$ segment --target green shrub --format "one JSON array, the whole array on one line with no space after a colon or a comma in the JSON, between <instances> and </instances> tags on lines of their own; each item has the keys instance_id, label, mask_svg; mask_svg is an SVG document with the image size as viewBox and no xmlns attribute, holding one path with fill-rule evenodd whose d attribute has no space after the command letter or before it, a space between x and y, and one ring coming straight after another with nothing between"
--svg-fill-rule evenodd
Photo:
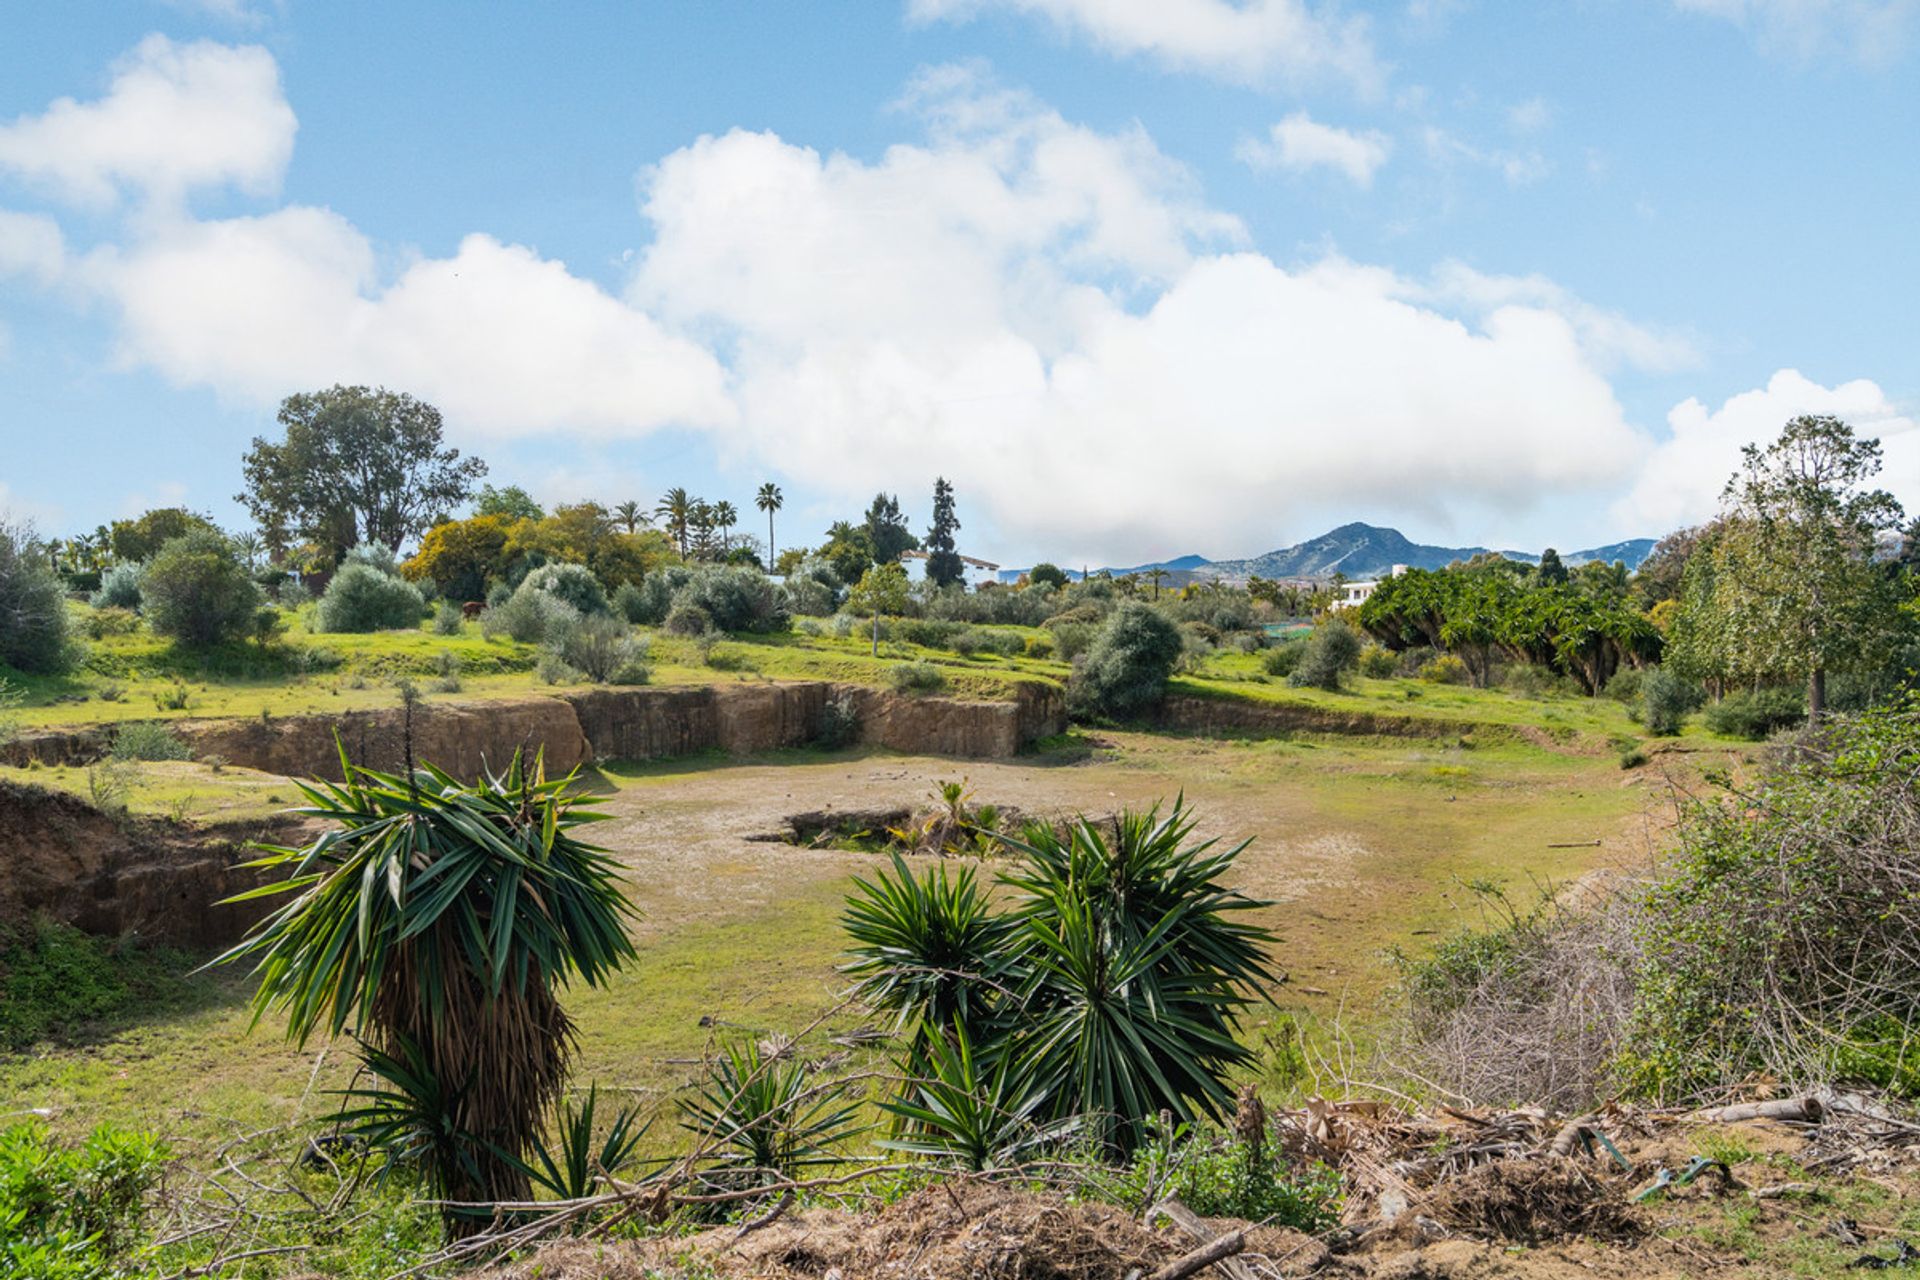
<instances>
[{"instance_id":1,"label":"green shrub","mask_svg":"<svg viewBox=\"0 0 1920 1280\"><path fill-rule=\"evenodd\" d=\"M1700 707L1705 701L1705 692L1700 686L1663 667L1644 673L1638 682L1641 694L1640 718L1648 732L1658 736L1670 736L1680 733L1686 716Z\"/></svg>"},{"instance_id":2,"label":"green shrub","mask_svg":"<svg viewBox=\"0 0 1920 1280\"><path fill-rule=\"evenodd\" d=\"M542 682L551 685L575 683L582 678L582 673L565 660L558 652L548 649L542 651L535 668L535 674Z\"/></svg>"},{"instance_id":3,"label":"green shrub","mask_svg":"<svg viewBox=\"0 0 1920 1280\"><path fill-rule=\"evenodd\" d=\"M464 615L462 607L459 603L449 600L442 600L434 612L433 627L435 634L442 636L455 636L462 633L464 624Z\"/></svg>"},{"instance_id":4,"label":"green shrub","mask_svg":"<svg viewBox=\"0 0 1920 1280\"><path fill-rule=\"evenodd\" d=\"M889 671L889 683L895 691L921 693L938 690L945 685L945 675L938 666L924 662L904 662L893 665Z\"/></svg>"},{"instance_id":5,"label":"green shrub","mask_svg":"<svg viewBox=\"0 0 1920 1280\"><path fill-rule=\"evenodd\" d=\"M79 1144L60 1143L35 1120L0 1128L0 1274L49 1280L101 1280L132 1272L122 1269L127 1256L142 1239L147 1195L158 1182L170 1153L156 1136L102 1124Z\"/></svg>"},{"instance_id":6,"label":"green shrub","mask_svg":"<svg viewBox=\"0 0 1920 1280\"><path fill-rule=\"evenodd\" d=\"M312 602L312 593L305 583L297 577L291 577L279 585L274 594L277 602L284 608L292 610L298 609Z\"/></svg>"},{"instance_id":7,"label":"green shrub","mask_svg":"<svg viewBox=\"0 0 1920 1280\"><path fill-rule=\"evenodd\" d=\"M1167 1132L1158 1131L1134 1153L1131 1163L1119 1174L1094 1173L1095 1193L1120 1204L1136 1217L1164 1198L1174 1197L1195 1213L1205 1218L1237 1218L1314 1234L1337 1224L1342 1182L1335 1171L1319 1163L1300 1170L1289 1164L1277 1145L1268 1139L1256 1144L1177 1123Z\"/></svg>"},{"instance_id":8,"label":"green shrub","mask_svg":"<svg viewBox=\"0 0 1920 1280\"><path fill-rule=\"evenodd\" d=\"M531 592L541 593L565 602L583 616L609 613L611 607L602 584L585 565L557 563L544 565L531 571L516 589L515 595Z\"/></svg>"},{"instance_id":9,"label":"green shrub","mask_svg":"<svg viewBox=\"0 0 1920 1280\"><path fill-rule=\"evenodd\" d=\"M791 618L784 590L757 569L745 566L706 566L694 571L673 595L673 608L695 607L704 611L718 629L732 633L774 633L787 631Z\"/></svg>"},{"instance_id":10,"label":"green shrub","mask_svg":"<svg viewBox=\"0 0 1920 1280\"><path fill-rule=\"evenodd\" d=\"M1166 682L1183 653L1184 643L1179 629L1157 610L1138 602L1127 602L1115 610L1083 657L1078 660L1068 686L1068 705L1075 715L1117 718L1135 715L1157 704L1163 696Z\"/></svg>"},{"instance_id":11,"label":"green shrub","mask_svg":"<svg viewBox=\"0 0 1920 1280\"><path fill-rule=\"evenodd\" d=\"M1428 661L1420 668L1418 674L1420 679L1430 683L1454 685L1466 684L1469 680L1469 672L1463 660L1452 654L1439 654Z\"/></svg>"},{"instance_id":12,"label":"green shrub","mask_svg":"<svg viewBox=\"0 0 1920 1280\"><path fill-rule=\"evenodd\" d=\"M81 657L72 637L63 588L51 569L48 553L28 525L0 523L0 663L27 674L58 674L71 670Z\"/></svg>"},{"instance_id":13,"label":"green shrub","mask_svg":"<svg viewBox=\"0 0 1920 1280\"><path fill-rule=\"evenodd\" d=\"M687 637L704 636L713 631L713 619L705 609L696 604L686 603L676 603L668 612L662 624L662 630L671 635Z\"/></svg>"},{"instance_id":14,"label":"green shrub","mask_svg":"<svg viewBox=\"0 0 1920 1280\"><path fill-rule=\"evenodd\" d=\"M808 558L797 571L786 576L784 584L792 614L818 617L830 616L839 607L844 595L844 586L831 566L818 558Z\"/></svg>"},{"instance_id":15,"label":"green shrub","mask_svg":"<svg viewBox=\"0 0 1920 1280\"><path fill-rule=\"evenodd\" d=\"M559 597L540 591L521 590L513 593L498 605L485 610L480 618L484 635L505 634L514 640L524 644L558 643L566 631L579 621L580 613Z\"/></svg>"},{"instance_id":16,"label":"green shrub","mask_svg":"<svg viewBox=\"0 0 1920 1280\"><path fill-rule=\"evenodd\" d=\"M137 611L141 604L141 592L142 566L135 563L119 563L107 569L103 575L100 589L93 594L89 602L96 609L112 608Z\"/></svg>"},{"instance_id":17,"label":"green shrub","mask_svg":"<svg viewBox=\"0 0 1920 1280\"><path fill-rule=\"evenodd\" d=\"M1920 792L1913 781L1920 758L1920 703L1832 719L1778 759L1760 782L1732 799L1709 797L1684 802L1667 875L1646 894L1637 993L1627 1046L1629 1075L1644 1091L1676 1099L1766 1076L1788 1089L1837 1081L1876 1057L1882 1065L1866 1077L1884 1085L1920 1077L1914 1030L1920 1023L1920 903Z\"/></svg>"},{"instance_id":18,"label":"green shrub","mask_svg":"<svg viewBox=\"0 0 1920 1280\"><path fill-rule=\"evenodd\" d=\"M111 754L115 759L145 761L174 761L191 759L190 746L165 724L147 721L135 721L122 725L114 735Z\"/></svg>"},{"instance_id":19,"label":"green shrub","mask_svg":"<svg viewBox=\"0 0 1920 1280\"><path fill-rule=\"evenodd\" d=\"M1357 668L1362 676L1375 679L1391 678L1397 673L1398 659L1393 652L1376 643L1371 643L1362 648L1357 661Z\"/></svg>"},{"instance_id":20,"label":"green shrub","mask_svg":"<svg viewBox=\"0 0 1920 1280\"><path fill-rule=\"evenodd\" d=\"M90 638L96 640L135 634L140 628L139 616L128 609L110 606L88 610L83 626Z\"/></svg>"},{"instance_id":21,"label":"green shrub","mask_svg":"<svg viewBox=\"0 0 1920 1280\"><path fill-rule=\"evenodd\" d=\"M915 618L905 618L898 621L895 633L898 638L907 643L927 648L948 648L957 637L971 630L963 624L947 620Z\"/></svg>"},{"instance_id":22,"label":"green shrub","mask_svg":"<svg viewBox=\"0 0 1920 1280\"><path fill-rule=\"evenodd\" d=\"M1100 629L1097 623L1076 622L1063 624L1051 630L1056 654L1063 661L1071 662L1089 650L1099 634Z\"/></svg>"},{"instance_id":23,"label":"green shrub","mask_svg":"<svg viewBox=\"0 0 1920 1280\"><path fill-rule=\"evenodd\" d=\"M569 665L596 683L612 683L614 675L636 662L645 662L645 646L634 636L628 623L611 615L593 615L584 618L568 629L553 650ZM630 680L622 683L644 683Z\"/></svg>"},{"instance_id":24,"label":"green shrub","mask_svg":"<svg viewBox=\"0 0 1920 1280\"><path fill-rule=\"evenodd\" d=\"M1603 691L1607 697L1631 707L1641 702L1643 685L1647 676L1647 671L1638 668L1626 667L1615 672L1605 685Z\"/></svg>"},{"instance_id":25,"label":"green shrub","mask_svg":"<svg viewBox=\"0 0 1920 1280\"><path fill-rule=\"evenodd\" d=\"M363 561L347 561L333 577L312 615L311 630L323 633L365 633L416 628L427 610L418 588L398 576L390 575Z\"/></svg>"},{"instance_id":26,"label":"green shrub","mask_svg":"<svg viewBox=\"0 0 1920 1280\"><path fill-rule=\"evenodd\" d=\"M1307 644L1306 637L1292 637L1265 650L1261 657L1262 668L1270 676L1278 678L1290 677L1299 665Z\"/></svg>"},{"instance_id":27,"label":"green shrub","mask_svg":"<svg viewBox=\"0 0 1920 1280\"><path fill-rule=\"evenodd\" d=\"M1043 632L1026 637L1022 651L1024 656L1035 659L1047 659L1054 655L1057 643L1055 637Z\"/></svg>"},{"instance_id":28,"label":"green shrub","mask_svg":"<svg viewBox=\"0 0 1920 1280\"><path fill-rule=\"evenodd\" d=\"M1288 677L1289 685L1335 691L1340 688L1343 674L1358 663L1362 645L1359 635L1349 624L1338 618L1332 618L1318 626L1308 638L1297 665Z\"/></svg>"},{"instance_id":29,"label":"green shrub","mask_svg":"<svg viewBox=\"0 0 1920 1280\"><path fill-rule=\"evenodd\" d=\"M261 602L261 593L223 536L200 530L164 543L147 566L142 583L147 622L154 632L190 648L208 648L224 642L244 639L251 634L255 612Z\"/></svg>"},{"instance_id":30,"label":"green shrub","mask_svg":"<svg viewBox=\"0 0 1920 1280\"><path fill-rule=\"evenodd\" d=\"M1731 693L1706 707L1703 717L1709 729L1717 734L1756 741L1763 740L1778 730L1795 726L1806 718L1805 693L1797 688L1772 687Z\"/></svg>"}]
</instances>

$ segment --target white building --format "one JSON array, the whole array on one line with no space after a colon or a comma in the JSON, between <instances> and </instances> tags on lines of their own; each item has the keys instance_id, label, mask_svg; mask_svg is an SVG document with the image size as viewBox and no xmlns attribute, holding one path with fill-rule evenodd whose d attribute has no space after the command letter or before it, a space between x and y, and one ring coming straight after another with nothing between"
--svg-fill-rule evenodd
<instances>
[{"instance_id":1,"label":"white building","mask_svg":"<svg viewBox=\"0 0 1920 1280\"><path fill-rule=\"evenodd\" d=\"M959 558L963 567L965 585L971 588L997 582L1000 568L997 564L961 554ZM901 560L912 580L924 580L928 553L922 550L915 550L902 553Z\"/></svg>"},{"instance_id":2,"label":"white building","mask_svg":"<svg viewBox=\"0 0 1920 1280\"><path fill-rule=\"evenodd\" d=\"M1344 583L1341 588L1342 595L1338 607L1357 607L1367 601L1380 584L1378 579ZM1398 576L1406 571L1409 566L1402 564L1394 564L1388 577Z\"/></svg>"}]
</instances>

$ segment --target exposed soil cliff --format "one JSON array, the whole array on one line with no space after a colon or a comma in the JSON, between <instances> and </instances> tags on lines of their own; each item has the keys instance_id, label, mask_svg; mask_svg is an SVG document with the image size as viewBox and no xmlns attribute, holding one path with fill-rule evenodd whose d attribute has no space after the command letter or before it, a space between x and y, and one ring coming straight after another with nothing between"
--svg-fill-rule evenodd
<instances>
[{"instance_id":1,"label":"exposed soil cliff","mask_svg":"<svg viewBox=\"0 0 1920 1280\"><path fill-rule=\"evenodd\" d=\"M112 936L134 934L150 941L205 948L233 941L274 905L271 901L221 906L219 900L261 883L258 873L236 869L248 855L244 843L257 838L280 841L296 837L293 826L252 823L200 828L106 815L75 795L0 780L0 831L6 834L6 870L0 877L0 925L43 914L91 933Z\"/></svg>"},{"instance_id":2,"label":"exposed soil cliff","mask_svg":"<svg viewBox=\"0 0 1920 1280\"><path fill-rule=\"evenodd\" d=\"M660 758L714 750L745 754L808 744L819 738L829 701L844 696L855 706L861 741L903 752L975 758L1008 758L1036 739L1065 731L1066 715L1062 695L1048 686L1025 686L1012 702L974 702L938 697L914 697L865 687L804 682L673 688L597 688L514 700L422 704L413 715L412 756L464 777L503 767L516 750L544 750L549 770L562 772L595 760ZM397 707L326 715L171 722L195 755L270 773L340 778L336 733L351 763L384 770L401 768L407 749L406 716ZM99 727L21 735L4 754L8 762L85 763L100 757L111 745L107 730Z\"/></svg>"}]
</instances>

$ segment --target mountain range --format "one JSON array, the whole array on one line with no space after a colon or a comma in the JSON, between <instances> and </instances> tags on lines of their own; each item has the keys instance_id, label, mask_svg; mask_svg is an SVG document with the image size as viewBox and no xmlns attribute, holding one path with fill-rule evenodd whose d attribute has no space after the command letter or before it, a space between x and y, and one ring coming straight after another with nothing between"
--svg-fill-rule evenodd
<instances>
[{"instance_id":1,"label":"mountain range","mask_svg":"<svg viewBox=\"0 0 1920 1280\"><path fill-rule=\"evenodd\" d=\"M1134 566L1104 570L1116 576L1165 569L1172 584L1198 579L1244 580L1252 575L1275 579L1329 578L1338 572L1350 580L1374 578L1390 573L1396 564L1432 570L1488 551L1484 546L1448 547L1413 543L1396 529L1353 522L1301 543L1250 558L1213 561L1196 554ZM1629 570L1637 568L1655 546L1654 539L1638 538L1561 554L1562 561L1569 567L1591 561L1623 561ZM1528 563L1538 563L1539 553L1505 550L1497 554ZM1001 570L1002 581L1015 581L1025 570ZM1079 572L1069 571L1069 577L1079 578Z\"/></svg>"}]
</instances>

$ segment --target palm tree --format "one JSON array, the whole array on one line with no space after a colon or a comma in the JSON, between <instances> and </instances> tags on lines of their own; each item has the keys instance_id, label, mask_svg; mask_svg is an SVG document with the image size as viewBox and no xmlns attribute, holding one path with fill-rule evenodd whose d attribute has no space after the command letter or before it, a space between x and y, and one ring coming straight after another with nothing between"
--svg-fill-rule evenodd
<instances>
[{"instance_id":1,"label":"palm tree","mask_svg":"<svg viewBox=\"0 0 1920 1280\"><path fill-rule=\"evenodd\" d=\"M630 535L635 533L640 525L648 523L649 518L636 501L628 500L617 505L614 511L615 517L625 526L626 532Z\"/></svg>"},{"instance_id":2,"label":"palm tree","mask_svg":"<svg viewBox=\"0 0 1920 1280\"><path fill-rule=\"evenodd\" d=\"M1152 581L1154 589L1153 599L1159 600L1161 583L1170 576L1167 570L1157 567L1147 571L1145 576Z\"/></svg>"},{"instance_id":3,"label":"palm tree","mask_svg":"<svg viewBox=\"0 0 1920 1280\"><path fill-rule=\"evenodd\" d=\"M665 521L667 532L675 538L680 554L684 560L689 551L689 534L694 502L685 488L676 486L668 491L661 499L654 513Z\"/></svg>"},{"instance_id":4,"label":"palm tree","mask_svg":"<svg viewBox=\"0 0 1920 1280\"><path fill-rule=\"evenodd\" d=\"M783 507L783 495L779 487L770 481L761 485L757 493L755 501L757 508L767 514L769 526L768 560L767 567L769 572L774 571L776 563L776 549L774 541L774 513Z\"/></svg>"},{"instance_id":5,"label":"palm tree","mask_svg":"<svg viewBox=\"0 0 1920 1280\"><path fill-rule=\"evenodd\" d=\"M710 558L713 547L713 538L715 526L715 507L704 499L694 500L689 512L690 540L693 553L700 558Z\"/></svg>"},{"instance_id":6,"label":"palm tree","mask_svg":"<svg viewBox=\"0 0 1920 1280\"><path fill-rule=\"evenodd\" d=\"M722 556L730 549L728 531L738 523L738 512L730 501L721 500L712 508L714 525L720 531L722 539Z\"/></svg>"},{"instance_id":7,"label":"palm tree","mask_svg":"<svg viewBox=\"0 0 1920 1280\"><path fill-rule=\"evenodd\" d=\"M574 975L597 987L635 953L623 925L633 912L618 887L619 865L606 851L577 840L574 828L602 817L579 807L572 777L548 782L538 758L526 767L517 753L506 773L468 785L429 765L399 777L351 765L341 750L342 783L298 784L309 805L298 812L328 825L305 847L258 846L264 855L250 866L283 869L287 878L240 895L234 901L282 893L296 895L214 963L252 957L259 984L252 1003L256 1020L271 1009L287 1013L287 1036L303 1046L316 1031L335 1036L351 1030L362 1046L363 1067L379 1083L348 1091L362 1105L344 1117L372 1142L423 1159L438 1199L465 1204L529 1199L528 1156L563 1085L574 1030L556 995ZM488 1223L449 1206L444 1212L450 1234L470 1234Z\"/></svg>"},{"instance_id":8,"label":"palm tree","mask_svg":"<svg viewBox=\"0 0 1920 1280\"><path fill-rule=\"evenodd\" d=\"M234 551L242 558L250 570L258 567L259 558L264 550L264 542L258 534L253 532L247 532L234 536L231 541Z\"/></svg>"}]
</instances>

